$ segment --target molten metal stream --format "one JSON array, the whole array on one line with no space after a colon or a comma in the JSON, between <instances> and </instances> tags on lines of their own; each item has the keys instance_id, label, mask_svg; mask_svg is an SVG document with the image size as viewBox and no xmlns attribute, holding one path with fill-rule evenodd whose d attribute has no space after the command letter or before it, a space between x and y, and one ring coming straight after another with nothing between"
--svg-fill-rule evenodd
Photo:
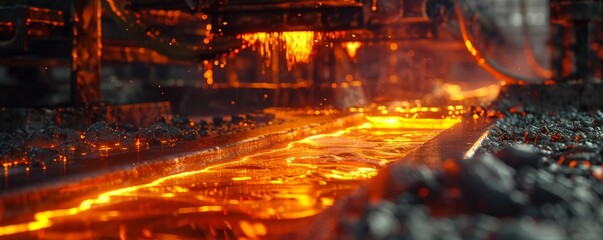
<instances>
[{"instance_id":1,"label":"molten metal stream","mask_svg":"<svg viewBox=\"0 0 603 240\"><path fill-rule=\"evenodd\" d=\"M126 238L127 232L136 232L139 237L155 237L160 233L171 232L173 236L199 229L199 225L212 221L218 221L237 235L243 235L251 238L270 235L271 228L263 224L261 220L288 219L298 219L313 216L332 205L336 199L353 191L364 181L376 175L379 169L391 162L399 159L413 149L461 120L455 119L418 119L395 117L368 117L366 123L329 134L320 134L290 143L285 147L258 153L230 162L215 165L199 170L167 176L146 184L109 191L83 201L77 207L39 212L35 214L31 222L0 226L0 237L21 233L38 237L63 236L90 237L115 237ZM204 229L211 236L221 235L211 229Z\"/></svg>"}]
</instances>

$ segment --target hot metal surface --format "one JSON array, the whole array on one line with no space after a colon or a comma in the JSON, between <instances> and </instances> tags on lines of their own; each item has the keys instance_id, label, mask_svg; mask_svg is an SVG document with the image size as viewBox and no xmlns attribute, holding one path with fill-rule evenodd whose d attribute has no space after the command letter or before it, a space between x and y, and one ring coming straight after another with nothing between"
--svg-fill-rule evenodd
<instances>
[{"instance_id":1,"label":"hot metal surface","mask_svg":"<svg viewBox=\"0 0 603 240\"><path fill-rule=\"evenodd\" d=\"M122 237L128 238L193 237L220 238L231 237L280 237L298 231L299 225L331 205L339 198L354 190L364 181L376 175L379 169L389 163L399 159L440 132L456 123L450 120L385 118L373 118L368 122L333 133L315 135L274 149L245 156L235 161L213 165L197 170L167 176L149 183L110 191L88 198L69 208L38 212L25 223L10 223L0 228L0 233L23 233L17 236L52 238L69 236L77 238Z\"/></svg>"},{"instance_id":2,"label":"hot metal surface","mask_svg":"<svg viewBox=\"0 0 603 240\"><path fill-rule=\"evenodd\" d=\"M459 159L471 157L487 134L491 121L484 119L465 119L460 123L445 130L396 162L389 165L381 170L378 175L373 178L353 193L343 198L332 207L320 213L312 223L308 230L297 235L300 239L340 239L359 238L352 229L357 226L354 222L360 218L366 217L363 212L369 204L373 204L384 199L396 199L404 190L400 186L407 183L402 179L412 178L412 174L403 170L410 165L426 166L432 169L441 169L443 164L449 159ZM361 232L365 230L357 230Z\"/></svg>"},{"instance_id":3,"label":"hot metal surface","mask_svg":"<svg viewBox=\"0 0 603 240\"><path fill-rule=\"evenodd\" d=\"M61 164L47 164L45 169L37 171L26 171L23 167L4 168L4 172L0 173L4 179L4 185L0 194L0 206L4 206L3 219L12 219L16 216L47 208L74 198L97 192L143 183L165 176L206 167L210 165L246 156L254 152L273 148L277 145L296 140L316 134L328 132L358 124L365 118L360 114L339 114L326 116L309 117L299 116L292 120L287 120L283 123L238 133L204 138L170 147L133 150L125 152L108 152L103 156L81 156L77 155L67 156ZM286 119L292 118L290 114L274 112L279 118Z\"/></svg>"}]
</instances>

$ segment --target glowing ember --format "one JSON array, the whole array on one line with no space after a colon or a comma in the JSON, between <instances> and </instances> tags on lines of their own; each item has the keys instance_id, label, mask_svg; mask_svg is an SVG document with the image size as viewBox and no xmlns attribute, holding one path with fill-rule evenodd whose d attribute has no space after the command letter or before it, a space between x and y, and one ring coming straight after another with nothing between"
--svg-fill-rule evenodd
<instances>
[{"instance_id":1,"label":"glowing ember","mask_svg":"<svg viewBox=\"0 0 603 240\"><path fill-rule=\"evenodd\" d=\"M285 50L288 67L290 68L297 63L308 63L310 59L315 38L315 33L311 31L295 31L291 32L278 32L268 33L264 32L243 34L240 37L255 49L259 50L259 53L269 62L272 57L273 51L282 49Z\"/></svg>"},{"instance_id":2,"label":"glowing ember","mask_svg":"<svg viewBox=\"0 0 603 240\"><path fill-rule=\"evenodd\" d=\"M347 53L350 58L355 58L358 50L362 45L362 43L360 42L345 42L343 43L342 44L344 48L345 48Z\"/></svg>"}]
</instances>

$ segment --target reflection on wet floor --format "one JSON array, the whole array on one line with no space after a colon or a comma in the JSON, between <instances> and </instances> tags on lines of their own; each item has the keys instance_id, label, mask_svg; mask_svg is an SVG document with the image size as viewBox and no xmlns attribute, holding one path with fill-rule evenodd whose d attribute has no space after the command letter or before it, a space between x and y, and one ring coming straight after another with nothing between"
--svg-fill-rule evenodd
<instances>
[{"instance_id":1,"label":"reflection on wet floor","mask_svg":"<svg viewBox=\"0 0 603 240\"><path fill-rule=\"evenodd\" d=\"M378 170L389 163L398 159L458 121L442 119L409 119L380 117L368 119L366 123L333 133L316 135L272 150L258 153L230 162L211 166L204 169L168 176L147 184L110 191L84 201L78 206L68 209L48 211L37 213L33 222L0 227L0 235L23 232L26 236L49 238L142 238L199 238L276 237L295 230L301 220L315 215L333 204L339 198L358 188L362 182L376 175Z\"/></svg>"}]
</instances>

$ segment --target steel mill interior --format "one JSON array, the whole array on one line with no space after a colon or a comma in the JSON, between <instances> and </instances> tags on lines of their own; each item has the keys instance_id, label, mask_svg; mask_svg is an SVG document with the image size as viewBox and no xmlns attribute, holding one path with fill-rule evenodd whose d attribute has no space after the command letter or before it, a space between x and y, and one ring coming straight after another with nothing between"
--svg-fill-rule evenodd
<instances>
[{"instance_id":1,"label":"steel mill interior","mask_svg":"<svg viewBox=\"0 0 603 240\"><path fill-rule=\"evenodd\" d=\"M54 0L0 0L0 239L483 239L504 240L527 239L603 239L603 0Z\"/></svg>"}]
</instances>

